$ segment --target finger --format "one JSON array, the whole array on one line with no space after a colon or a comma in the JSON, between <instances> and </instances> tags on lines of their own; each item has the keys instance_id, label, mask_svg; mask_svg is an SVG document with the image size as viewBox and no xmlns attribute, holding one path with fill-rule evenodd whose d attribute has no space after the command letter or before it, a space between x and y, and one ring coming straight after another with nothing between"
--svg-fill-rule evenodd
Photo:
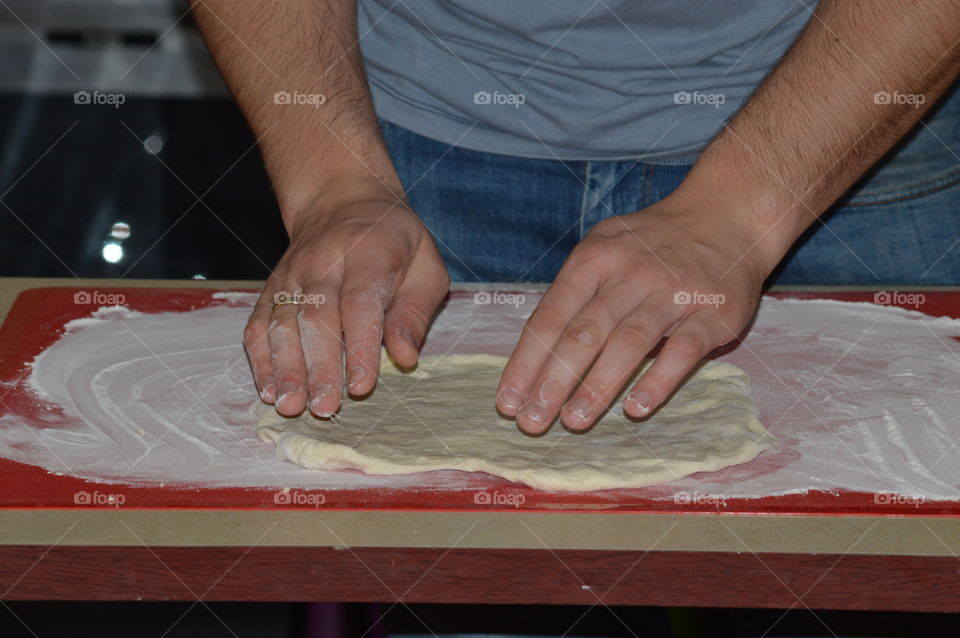
<instances>
[{"instance_id":1,"label":"finger","mask_svg":"<svg viewBox=\"0 0 960 638\"><path fill-rule=\"evenodd\" d=\"M303 411L306 400L306 372L300 339L296 304L282 304L272 311L268 330L276 387L277 398L275 403L278 413L287 416L294 416Z\"/></svg>"},{"instance_id":2,"label":"finger","mask_svg":"<svg viewBox=\"0 0 960 638\"><path fill-rule=\"evenodd\" d=\"M385 309L392 295L391 289L393 274L373 271L369 268L362 270L348 270L340 295L341 319L343 328L348 390L352 395L365 395L374 388L379 370L383 323Z\"/></svg>"},{"instance_id":3,"label":"finger","mask_svg":"<svg viewBox=\"0 0 960 638\"><path fill-rule=\"evenodd\" d=\"M406 278L398 289L387 311L384 322L384 344L395 361L402 367L411 367L417 364L419 350L431 321L439 305L446 295L449 287L449 278L438 254L433 271L422 277L413 278L410 274L422 272L417 263L418 255L411 267Z\"/></svg>"},{"instance_id":4,"label":"finger","mask_svg":"<svg viewBox=\"0 0 960 638\"><path fill-rule=\"evenodd\" d=\"M273 375L273 370L268 330L273 303L271 290L268 285L261 293L243 331L243 342L249 360L256 385L261 398L264 402L272 404L276 399L276 386Z\"/></svg>"},{"instance_id":5,"label":"finger","mask_svg":"<svg viewBox=\"0 0 960 638\"><path fill-rule=\"evenodd\" d=\"M586 429L594 423L599 416L614 400L629 378L640 364L643 358L659 341L665 332L674 324L684 311L686 307L670 303L661 303L659 299L650 297L628 314L611 332L602 351L581 384L572 395L561 411L561 418L564 424L574 430Z\"/></svg>"},{"instance_id":6,"label":"finger","mask_svg":"<svg viewBox=\"0 0 960 638\"><path fill-rule=\"evenodd\" d=\"M339 287L330 282L322 284L314 284L306 287L298 310L298 326L306 370L306 383L309 409L315 416L328 417L337 411L341 403L343 376L343 345L340 318Z\"/></svg>"},{"instance_id":7,"label":"finger","mask_svg":"<svg viewBox=\"0 0 960 638\"><path fill-rule=\"evenodd\" d=\"M568 324L548 356L525 401L517 413L517 422L520 428L531 433L539 433L549 428L559 412L564 401L580 382L601 350L610 333L618 323L637 304L637 292L632 292L624 286L612 286L600 291Z\"/></svg>"},{"instance_id":8,"label":"finger","mask_svg":"<svg viewBox=\"0 0 960 638\"><path fill-rule=\"evenodd\" d=\"M717 320L715 314L699 309L682 320L667 340L654 362L629 392L624 402L624 409L630 416L643 417L650 413L665 400L705 355L723 342L716 330Z\"/></svg>"},{"instance_id":9,"label":"finger","mask_svg":"<svg viewBox=\"0 0 960 638\"><path fill-rule=\"evenodd\" d=\"M572 273L572 269L562 268L554 282L547 291L526 323L519 340L504 369L497 391L496 404L500 412L508 416L514 416L520 407L524 403L534 381L538 376L552 349L570 321L589 301L596 293L596 281L583 281L581 277Z\"/></svg>"}]
</instances>

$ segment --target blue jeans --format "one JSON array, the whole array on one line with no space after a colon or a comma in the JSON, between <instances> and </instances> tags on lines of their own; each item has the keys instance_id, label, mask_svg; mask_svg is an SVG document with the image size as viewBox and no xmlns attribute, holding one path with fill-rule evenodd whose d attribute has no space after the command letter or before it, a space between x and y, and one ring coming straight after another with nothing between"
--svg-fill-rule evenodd
<instances>
[{"instance_id":1,"label":"blue jeans","mask_svg":"<svg viewBox=\"0 0 960 638\"><path fill-rule=\"evenodd\" d=\"M390 154L413 207L434 236L454 281L551 282L571 250L597 222L607 217L635 212L656 202L674 190L688 173L692 159L663 163L627 161L553 161L479 152L439 142L381 120L381 127ZM956 85L910 133L799 240L769 279L769 283L836 285L960 285L960 91Z\"/></svg>"}]
</instances>

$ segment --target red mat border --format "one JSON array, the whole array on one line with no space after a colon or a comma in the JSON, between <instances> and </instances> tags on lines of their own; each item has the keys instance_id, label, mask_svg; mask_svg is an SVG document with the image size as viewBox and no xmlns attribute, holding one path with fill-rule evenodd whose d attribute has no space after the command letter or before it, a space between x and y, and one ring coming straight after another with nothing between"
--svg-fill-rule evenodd
<instances>
[{"instance_id":1,"label":"red mat border","mask_svg":"<svg viewBox=\"0 0 960 638\"><path fill-rule=\"evenodd\" d=\"M295 490L306 497L324 495L323 510L460 511L506 511L654 513L741 514L821 514L825 515L960 516L960 502L931 502L914 505L875 504L873 494L817 492L760 499L730 499L721 507L637 498L631 489L629 502L622 499L626 491L608 491L585 494L546 493L499 479L495 491L515 497L523 494L524 502L517 507L477 505L474 501L477 489L438 492L429 490ZM8 384L0 393L0 411L28 416L40 408L32 399L22 381L29 369L26 364L62 335L64 323L88 315L97 305L76 303L74 296L81 292L123 295L123 304L141 312L184 311L216 305L232 305L231 300L212 297L216 292L257 292L249 289L216 290L189 288L79 287L56 286L25 290L17 297L0 330L0 382ZM92 502L111 493L124 500L119 507L143 510L278 510L301 511L306 507L285 505L277 490L253 488L224 488L103 484L48 472L41 468L0 458L0 509L74 510L109 509L119 506L76 503L87 492ZM923 312L960 318L960 291L907 291L903 294L914 292L924 295ZM877 291L822 291L768 292L771 297L873 302ZM451 295L469 296L473 291L454 291Z\"/></svg>"}]
</instances>

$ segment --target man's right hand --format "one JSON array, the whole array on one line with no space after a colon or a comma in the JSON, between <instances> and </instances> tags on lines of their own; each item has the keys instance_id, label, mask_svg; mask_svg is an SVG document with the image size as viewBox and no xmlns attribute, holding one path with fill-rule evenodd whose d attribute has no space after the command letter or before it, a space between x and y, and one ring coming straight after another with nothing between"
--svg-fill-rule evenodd
<instances>
[{"instance_id":1,"label":"man's right hand","mask_svg":"<svg viewBox=\"0 0 960 638\"><path fill-rule=\"evenodd\" d=\"M338 206L334 212L299 215L290 233L292 242L266 284L244 331L244 342L262 400L276 405L277 412L290 417L308 408L316 416L328 416L337 411L342 401L345 363L347 389L351 395L364 395L374 388L379 370L381 341L399 366L415 366L428 325L449 287L449 276L427 228L405 204L387 199L365 199ZM283 294L298 301L273 307Z\"/></svg>"},{"instance_id":2,"label":"man's right hand","mask_svg":"<svg viewBox=\"0 0 960 638\"><path fill-rule=\"evenodd\" d=\"M330 415L338 409L343 392L344 352L349 393L363 395L374 388L379 367L381 339L399 365L414 365L428 324L448 288L449 277L428 231L404 202L403 189L383 141L363 70L357 27L357 0L288 0L265 8L263 3L232 0L191 0L192 11L217 65L260 145L291 243L265 287L245 330L244 340L261 397L286 416L301 413L307 404L316 415ZM324 97L321 108L277 99L283 92ZM301 295L302 304L275 305L274 294Z\"/></svg>"}]
</instances>

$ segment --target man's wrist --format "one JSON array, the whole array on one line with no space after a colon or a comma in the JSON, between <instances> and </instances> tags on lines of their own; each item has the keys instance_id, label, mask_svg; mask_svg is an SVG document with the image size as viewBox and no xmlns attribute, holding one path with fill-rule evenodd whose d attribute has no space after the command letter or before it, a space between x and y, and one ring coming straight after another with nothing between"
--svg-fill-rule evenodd
<instances>
[{"instance_id":1,"label":"man's wrist","mask_svg":"<svg viewBox=\"0 0 960 638\"><path fill-rule=\"evenodd\" d=\"M761 270L764 277L770 274L794 243L805 225L797 217L806 212L801 201L784 195L781 189L765 186L759 178L745 185L743 171L732 172L717 168L714 163L698 162L670 198L686 208L701 211L713 221L724 225L736 227L744 239L747 253ZM812 215L806 214L807 219L812 219Z\"/></svg>"},{"instance_id":2,"label":"man's wrist","mask_svg":"<svg viewBox=\"0 0 960 638\"><path fill-rule=\"evenodd\" d=\"M277 188L277 195L283 221L289 235L298 226L313 220L326 218L353 203L361 201L405 202L405 197L399 179L381 179L364 168L362 171L344 171L334 172L318 171L323 174L308 186Z\"/></svg>"}]
</instances>

